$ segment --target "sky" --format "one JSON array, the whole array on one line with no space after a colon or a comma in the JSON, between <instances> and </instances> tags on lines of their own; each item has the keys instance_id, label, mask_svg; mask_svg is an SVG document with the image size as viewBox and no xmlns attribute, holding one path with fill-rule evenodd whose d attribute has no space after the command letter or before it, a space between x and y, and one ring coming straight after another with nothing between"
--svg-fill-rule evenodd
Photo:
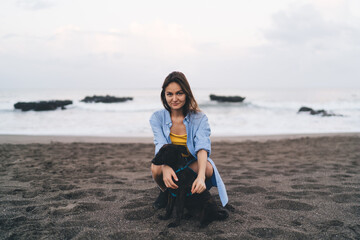
<instances>
[{"instance_id":1,"label":"sky","mask_svg":"<svg viewBox=\"0 0 360 240\"><path fill-rule=\"evenodd\" d=\"M204 0L185 0L181 1L165 0L134 0L130 1L114 0L0 0L0 88L58 88L62 89L77 88L98 89L125 88L160 88L165 77L172 71L181 71L186 75L192 87L205 88L360 88L360 1L356 0L226 0L222 1Z\"/></svg>"}]
</instances>

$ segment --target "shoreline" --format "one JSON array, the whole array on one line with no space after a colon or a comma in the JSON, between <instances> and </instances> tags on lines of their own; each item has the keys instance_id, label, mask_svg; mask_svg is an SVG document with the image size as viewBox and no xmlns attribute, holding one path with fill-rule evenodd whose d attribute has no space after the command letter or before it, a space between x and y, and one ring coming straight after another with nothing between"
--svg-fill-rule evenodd
<instances>
[{"instance_id":1,"label":"shoreline","mask_svg":"<svg viewBox=\"0 0 360 240\"><path fill-rule=\"evenodd\" d=\"M117 137L115 136L77 136L65 135L61 136L57 135L20 135L4 134L0 134L0 144L26 144L35 143L48 144L53 142L70 143L74 142L91 143L146 143L150 144L154 142L152 137L138 137L128 136L130 137L122 136ZM287 134L265 135L253 135L231 136L212 136L211 139L212 142L238 142L253 141L262 142L272 140L295 139L302 138L306 138L329 137L339 136L354 137L352 136L360 137L360 132L344 133L318 133L296 134Z\"/></svg>"}]
</instances>

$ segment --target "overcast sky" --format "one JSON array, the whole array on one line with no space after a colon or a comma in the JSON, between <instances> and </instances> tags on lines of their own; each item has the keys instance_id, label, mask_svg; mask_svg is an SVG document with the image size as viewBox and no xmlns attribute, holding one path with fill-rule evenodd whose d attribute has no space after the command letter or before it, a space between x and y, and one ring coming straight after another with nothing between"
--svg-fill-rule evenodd
<instances>
[{"instance_id":1,"label":"overcast sky","mask_svg":"<svg viewBox=\"0 0 360 240\"><path fill-rule=\"evenodd\" d=\"M168 73L177 70L184 72L193 88L305 88L310 87L333 88L360 88L360 0L226 0L222 1L202 0L163 1L135 0L129 1L111 0L0 0L0 88L135 88L159 88Z\"/></svg>"}]
</instances>

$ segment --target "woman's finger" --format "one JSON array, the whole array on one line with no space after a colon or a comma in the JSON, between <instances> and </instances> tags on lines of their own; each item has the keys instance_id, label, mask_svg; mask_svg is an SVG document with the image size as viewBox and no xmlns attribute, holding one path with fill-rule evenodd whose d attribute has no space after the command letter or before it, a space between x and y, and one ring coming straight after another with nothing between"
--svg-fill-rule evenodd
<instances>
[{"instance_id":1,"label":"woman's finger","mask_svg":"<svg viewBox=\"0 0 360 240\"><path fill-rule=\"evenodd\" d=\"M196 189L196 193L200 194L202 192L202 188L201 184L199 184Z\"/></svg>"},{"instance_id":2,"label":"woman's finger","mask_svg":"<svg viewBox=\"0 0 360 240\"><path fill-rule=\"evenodd\" d=\"M172 181L172 180L171 178L168 182L168 186L166 187L171 188L175 189L179 187Z\"/></svg>"},{"instance_id":3,"label":"woman's finger","mask_svg":"<svg viewBox=\"0 0 360 240\"><path fill-rule=\"evenodd\" d=\"M192 186L191 192L192 194L196 193L197 189L197 182L195 181Z\"/></svg>"},{"instance_id":4,"label":"woman's finger","mask_svg":"<svg viewBox=\"0 0 360 240\"><path fill-rule=\"evenodd\" d=\"M191 192L193 193L197 193L199 194L203 192L206 188L204 185L205 184L200 183L196 181L195 183L194 181Z\"/></svg>"},{"instance_id":5,"label":"woman's finger","mask_svg":"<svg viewBox=\"0 0 360 240\"><path fill-rule=\"evenodd\" d=\"M172 172L172 176L176 182L177 180L178 182L178 179L176 174L173 170Z\"/></svg>"},{"instance_id":6,"label":"woman's finger","mask_svg":"<svg viewBox=\"0 0 360 240\"><path fill-rule=\"evenodd\" d=\"M203 190L207 189L203 186L201 186L198 191L199 194L203 192L205 191Z\"/></svg>"}]
</instances>

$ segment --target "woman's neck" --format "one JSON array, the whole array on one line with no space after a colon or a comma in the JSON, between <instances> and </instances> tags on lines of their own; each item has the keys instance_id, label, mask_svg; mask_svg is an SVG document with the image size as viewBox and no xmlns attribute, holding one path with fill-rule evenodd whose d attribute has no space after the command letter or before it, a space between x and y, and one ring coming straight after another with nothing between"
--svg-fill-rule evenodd
<instances>
[{"instance_id":1,"label":"woman's neck","mask_svg":"<svg viewBox=\"0 0 360 240\"><path fill-rule=\"evenodd\" d=\"M183 118L185 117L183 113L182 109L178 109L180 110L172 110L171 113L171 117L174 118Z\"/></svg>"}]
</instances>

